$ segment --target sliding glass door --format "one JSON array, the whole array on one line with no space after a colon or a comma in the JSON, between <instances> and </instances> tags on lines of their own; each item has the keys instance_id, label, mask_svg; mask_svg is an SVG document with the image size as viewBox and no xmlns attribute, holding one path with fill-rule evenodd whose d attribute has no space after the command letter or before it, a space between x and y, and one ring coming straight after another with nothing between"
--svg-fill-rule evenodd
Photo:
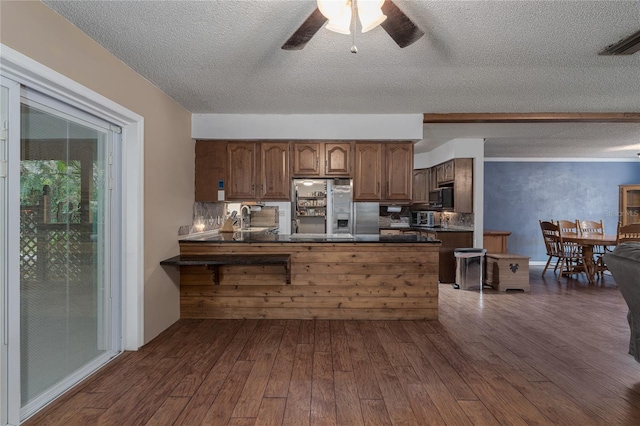
<instances>
[{"instance_id":1,"label":"sliding glass door","mask_svg":"<svg viewBox=\"0 0 640 426\"><path fill-rule=\"evenodd\" d=\"M19 303L19 344L9 342L9 351L19 349L19 369L8 368L8 375L19 374L20 418L24 419L109 360L121 350L119 255L112 250L119 246L120 222L114 210L119 207L118 172L119 133L117 128L98 118L40 94L23 89L20 105L19 190L19 209L12 210L19 215L19 254L15 260L19 266L19 283L8 282L8 287L19 284L18 301L10 299L10 303Z\"/></svg>"}]
</instances>

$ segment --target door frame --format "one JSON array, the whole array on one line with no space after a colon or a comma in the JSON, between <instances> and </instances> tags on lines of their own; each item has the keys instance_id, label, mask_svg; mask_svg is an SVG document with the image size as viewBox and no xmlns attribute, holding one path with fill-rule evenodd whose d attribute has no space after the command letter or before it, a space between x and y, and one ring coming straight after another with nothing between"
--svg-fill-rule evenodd
<instances>
[{"instance_id":1,"label":"door frame","mask_svg":"<svg viewBox=\"0 0 640 426\"><path fill-rule=\"evenodd\" d=\"M126 350L138 350L144 343L144 181L144 118L132 111L5 45L0 43L1 54L0 59L0 74L30 88L77 107L122 127L122 182L126 182L122 189L122 224L121 235L123 247L120 260L122 267L120 281L122 285L122 347Z\"/></svg>"}]
</instances>

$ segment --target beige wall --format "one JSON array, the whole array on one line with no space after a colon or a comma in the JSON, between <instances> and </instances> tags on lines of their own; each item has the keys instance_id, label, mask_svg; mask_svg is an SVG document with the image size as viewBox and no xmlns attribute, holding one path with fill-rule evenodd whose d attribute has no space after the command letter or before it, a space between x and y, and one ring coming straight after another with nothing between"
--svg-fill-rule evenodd
<instances>
[{"instance_id":1,"label":"beige wall","mask_svg":"<svg viewBox=\"0 0 640 426\"><path fill-rule=\"evenodd\" d=\"M33 1L2 1L0 3L0 42L45 65L144 117L144 168L144 251L144 342L149 341L179 318L179 296L178 275L176 271L164 270L158 263L163 259L178 254L177 233L178 226L190 223L194 189L194 144L190 136L191 114L186 110L71 24L41 2Z\"/></svg>"}]
</instances>

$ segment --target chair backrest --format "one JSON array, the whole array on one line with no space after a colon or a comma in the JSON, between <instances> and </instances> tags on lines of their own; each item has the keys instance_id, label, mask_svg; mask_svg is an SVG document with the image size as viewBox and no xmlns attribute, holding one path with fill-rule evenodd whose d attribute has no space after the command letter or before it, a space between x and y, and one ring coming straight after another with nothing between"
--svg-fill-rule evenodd
<instances>
[{"instance_id":1,"label":"chair backrest","mask_svg":"<svg viewBox=\"0 0 640 426\"><path fill-rule=\"evenodd\" d=\"M561 242L560 229L558 225L552 222L548 221L539 221L547 253L547 255L552 256L557 256L562 252L561 247Z\"/></svg>"},{"instance_id":2,"label":"chair backrest","mask_svg":"<svg viewBox=\"0 0 640 426\"><path fill-rule=\"evenodd\" d=\"M560 234L565 235L578 235L579 231L579 228L577 222L578 221L559 220L557 222L560 230Z\"/></svg>"},{"instance_id":3,"label":"chair backrest","mask_svg":"<svg viewBox=\"0 0 640 426\"><path fill-rule=\"evenodd\" d=\"M599 222L587 220L583 220L581 221L577 221L579 232L584 235L597 234L604 235L605 232L602 220L599 221Z\"/></svg>"},{"instance_id":4,"label":"chair backrest","mask_svg":"<svg viewBox=\"0 0 640 426\"><path fill-rule=\"evenodd\" d=\"M618 223L617 238L617 242L618 244L622 242L631 241L640 241L640 223L629 224L622 226L620 222Z\"/></svg>"}]
</instances>

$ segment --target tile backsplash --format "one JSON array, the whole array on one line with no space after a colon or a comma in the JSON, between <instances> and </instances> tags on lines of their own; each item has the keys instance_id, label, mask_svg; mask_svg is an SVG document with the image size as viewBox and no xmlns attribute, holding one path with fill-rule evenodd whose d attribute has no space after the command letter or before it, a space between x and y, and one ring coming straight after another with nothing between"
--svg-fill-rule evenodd
<instances>
[{"instance_id":1,"label":"tile backsplash","mask_svg":"<svg viewBox=\"0 0 640 426\"><path fill-rule=\"evenodd\" d=\"M211 231L219 228L223 225L226 213L226 208L224 202L195 202L193 206L192 224L181 226L178 231L178 236L181 236L199 232Z\"/></svg>"},{"instance_id":2,"label":"tile backsplash","mask_svg":"<svg viewBox=\"0 0 640 426\"><path fill-rule=\"evenodd\" d=\"M240 203L233 204L222 202L195 202L193 206L192 224L181 226L178 231L178 236L182 236L200 232L212 231L221 228L230 212L228 210L240 212ZM252 226L278 227L278 207L272 206L264 206L258 209L254 208L248 217L245 211L245 221L250 221Z\"/></svg>"}]
</instances>

